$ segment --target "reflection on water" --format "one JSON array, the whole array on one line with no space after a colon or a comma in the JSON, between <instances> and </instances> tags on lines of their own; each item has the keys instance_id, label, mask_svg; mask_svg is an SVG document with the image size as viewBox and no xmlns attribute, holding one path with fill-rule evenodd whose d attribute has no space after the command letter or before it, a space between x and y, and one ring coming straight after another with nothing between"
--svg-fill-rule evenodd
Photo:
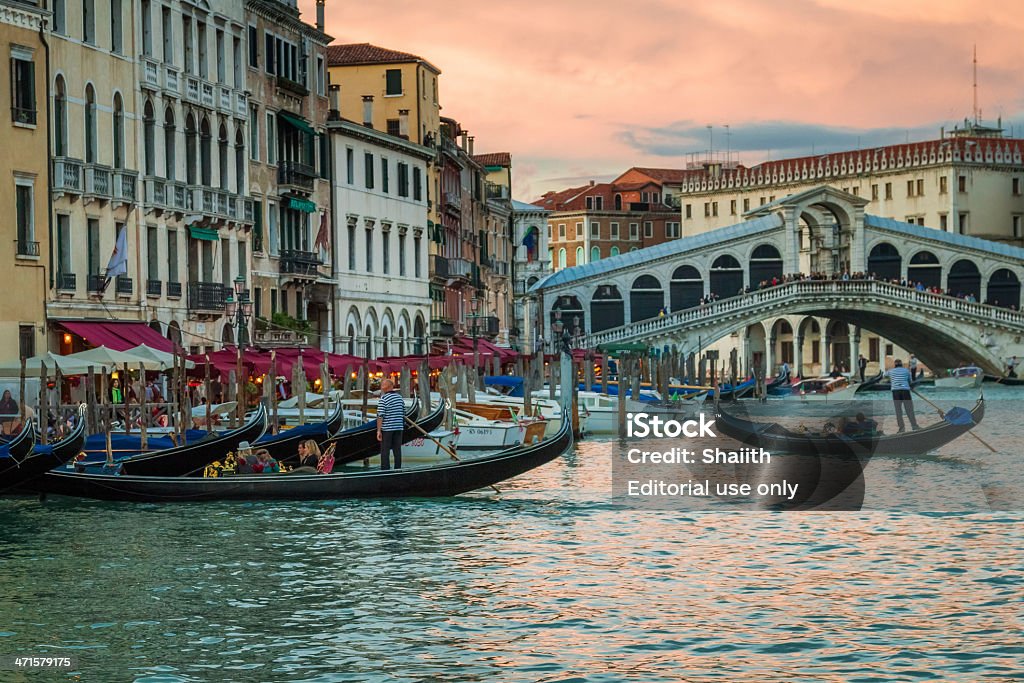
<instances>
[{"instance_id":1,"label":"reflection on water","mask_svg":"<svg viewBox=\"0 0 1024 683\"><path fill-rule=\"evenodd\" d=\"M189 681L796 681L1012 681L1024 676L1020 598L1024 567L1020 511L973 514L694 512L635 510L611 502L610 442L583 442L573 454L501 486L501 496L485 492L444 500L184 505L137 505L20 498L0 500L0 653L75 653L84 680ZM971 466L980 453L958 441L955 449L926 461L930 478ZM984 438L1003 443L1002 427L1018 410L991 405ZM897 467L922 468L893 459Z\"/></svg>"}]
</instances>

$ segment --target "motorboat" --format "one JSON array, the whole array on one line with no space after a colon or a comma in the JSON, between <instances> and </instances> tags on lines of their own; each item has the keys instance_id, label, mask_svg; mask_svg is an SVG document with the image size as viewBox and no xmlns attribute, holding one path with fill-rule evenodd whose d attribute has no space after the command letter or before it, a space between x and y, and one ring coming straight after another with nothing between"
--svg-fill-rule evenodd
<instances>
[{"instance_id":1,"label":"motorboat","mask_svg":"<svg viewBox=\"0 0 1024 683\"><path fill-rule=\"evenodd\" d=\"M984 379L984 373L982 369L976 366L965 366L949 370L947 377L936 377L934 386L938 389L968 389L980 387Z\"/></svg>"}]
</instances>

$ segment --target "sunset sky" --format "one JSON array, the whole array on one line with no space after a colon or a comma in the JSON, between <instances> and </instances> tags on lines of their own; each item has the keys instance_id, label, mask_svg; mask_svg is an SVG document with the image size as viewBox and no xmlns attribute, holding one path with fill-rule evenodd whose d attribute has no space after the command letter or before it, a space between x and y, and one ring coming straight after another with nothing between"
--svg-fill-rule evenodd
<instances>
[{"instance_id":1,"label":"sunset sky","mask_svg":"<svg viewBox=\"0 0 1024 683\"><path fill-rule=\"evenodd\" d=\"M547 190L611 178L631 166L683 167L690 153L708 150L711 124L716 151L728 145L747 164L778 158L937 137L940 126L962 122L972 111L972 47L978 45L979 104L984 120L1013 125L1015 136L1024 137L1024 4L977 0L973 2L862 0L858 3L839 0L630 0L519 0L503 4L450 0L375 0L371 2L327 0L327 31L338 43L365 42L417 54L441 68L440 95L444 114L460 121L476 138L476 152L509 151L513 157L513 196L529 202ZM314 23L314 0L300 0L304 20Z\"/></svg>"}]
</instances>

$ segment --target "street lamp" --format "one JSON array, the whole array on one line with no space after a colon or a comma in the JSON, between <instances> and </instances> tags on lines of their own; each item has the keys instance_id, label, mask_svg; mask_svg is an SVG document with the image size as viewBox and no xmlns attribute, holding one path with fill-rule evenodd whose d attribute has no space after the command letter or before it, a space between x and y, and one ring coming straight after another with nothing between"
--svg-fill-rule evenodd
<instances>
[{"instance_id":1,"label":"street lamp","mask_svg":"<svg viewBox=\"0 0 1024 683\"><path fill-rule=\"evenodd\" d=\"M479 374L478 332L478 316L479 300L475 294L470 302L472 312L470 318L471 316L473 322L472 327L474 360L474 364Z\"/></svg>"},{"instance_id":2,"label":"street lamp","mask_svg":"<svg viewBox=\"0 0 1024 683\"><path fill-rule=\"evenodd\" d=\"M245 288L245 278L240 275L234 281L234 295L230 294L226 300L225 311L227 317L234 319L236 335L236 343L240 351L243 343L248 343L248 322L253 312L253 305L249 297L249 292Z\"/></svg>"}]
</instances>

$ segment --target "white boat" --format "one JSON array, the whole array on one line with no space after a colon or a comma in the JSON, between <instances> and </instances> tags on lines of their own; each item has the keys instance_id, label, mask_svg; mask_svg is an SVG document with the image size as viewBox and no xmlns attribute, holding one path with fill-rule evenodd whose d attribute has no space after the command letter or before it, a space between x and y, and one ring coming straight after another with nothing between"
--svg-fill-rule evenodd
<instances>
[{"instance_id":1,"label":"white boat","mask_svg":"<svg viewBox=\"0 0 1024 683\"><path fill-rule=\"evenodd\" d=\"M421 436L403 444L402 449L402 455L403 463L426 464L433 464L453 461L450 455L438 445L438 441L453 451L457 450L459 435L456 431L438 429L430 432L430 436L437 441ZM369 465L372 467L381 465L379 455L369 459Z\"/></svg>"},{"instance_id":2,"label":"white boat","mask_svg":"<svg viewBox=\"0 0 1024 683\"><path fill-rule=\"evenodd\" d=\"M966 366L950 370L948 376L936 378L934 384L935 388L952 389L968 389L981 387L984 377L984 372L978 366Z\"/></svg>"},{"instance_id":3,"label":"white boat","mask_svg":"<svg viewBox=\"0 0 1024 683\"><path fill-rule=\"evenodd\" d=\"M578 400L581 412L586 414L587 433L592 434L615 435L619 434L619 397L588 391L578 391ZM627 398L625 409L627 413L648 412L646 413L674 412L666 410L661 406Z\"/></svg>"},{"instance_id":4,"label":"white boat","mask_svg":"<svg viewBox=\"0 0 1024 683\"><path fill-rule=\"evenodd\" d=\"M845 376L835 377L823 376L814 378L806 378L794 384L791 393L783 398L787 400L816 401L853 401L858 388Z\"/></svg>"}]
</instances>

